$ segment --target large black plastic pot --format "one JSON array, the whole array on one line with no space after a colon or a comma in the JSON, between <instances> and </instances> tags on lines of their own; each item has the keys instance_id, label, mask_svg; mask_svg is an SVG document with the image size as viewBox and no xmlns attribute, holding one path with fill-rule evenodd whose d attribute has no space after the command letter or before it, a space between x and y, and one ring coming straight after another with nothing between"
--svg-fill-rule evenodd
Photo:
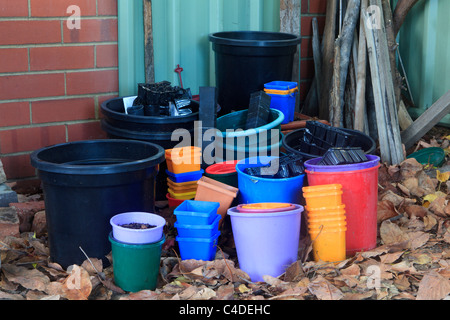
<instances>
[{"instance_id":1,"label":"large black plastic pot","mask_svg":"<svg viewBox=\"0 0 450 320\"><path fill-rule=\"evenodd\" d=\"M304 138L303 137L306 130L307 129L303 128L291 132L284 136L282 145L285 149L287 153L292 153L297 154L302 156L305 161L309 159L320 157L301 150L299 141ZM355 136L355 139L352 146L355 147L359 147L367 154L373 154L376 149L376 142L369 136L359 131L345 128L338 128L341 130Z\"/></svg>"},{"instance_id":2,"label":"large black plastic pot","mask_svg":"<svg viewBox=\"0 0 450 320\"><path fill-rule=\"evenodd\" d=\"M157 144L166 149L172 148L179 141L171 141L173 131L177 129L185 129L192 133L194 132L194 122L199 120L199 105L197 101L191 100L192 113L188 115L174 117L164 116L142 116L125 114L124 110L123 97L109 99L101 104L101 111L104 117L101 122L102 128L111 138L121 138L152 142Z\"/></svg>"},{"instance_id":3,"label":"large black plastic pot","mask_svg":"<svg viewBox=\"0 0 450 320\"><path fill-rule=\"evenodd\" d=\"M221 115L239 110L248 109L251 93L265 89L263 84L273 81L292 81L293 58L301 41L301 37L292 34L276 32L252 31L234 31L232 32L218 32L209 35L209 39L212 44L212 48L215 53L216 86L218 90L218 102L221 107Z\"/></svg>"},{"instance_id":4,"label":"large black plastic pot","mask_svg":"<svg viewBox=\"0 0 450 320\"><path fill-rule=\"evenodd\" d=\"M199 102L191 100L192 113L188 115L174 117L162 116L145 116L127 115L124 111L123 96L105 101L101 104L101 111L104 117L101 121L101 126L110 139L127 139L151 142L159 145L165 149L170 149L177 145L180 141L171 141L173 131L177 129L185 129L189 131L191 135L193 144L194 130L194 122L199 120ZM156 178L157 183L156 200L166 200L167 188L167 175L165 171L168 166L163 162Z\"/></svg>"},{"instance_id":5,"label":"large black plastic pot","mask_svg":"<svg viewBox=\"0 0 450 320\"><path fill-rule=\"evenodd\" d=\"M111 245L107 237L111 229L109 221L115 214L132 211L140 211L153 212L155 200L155 177L158 171L158 165L164 161L164 149L158 145L147 142L115 139L106 139L66 143L40 149L31 154L31 164L38 169L38 175L43 184L50 253L51 260L66 268L72 264L81 264L86 258L79 247L83 249L89 257L101 258L106 266L109 263L105 256L111 251Z\"/></svg>"}]
</instances>

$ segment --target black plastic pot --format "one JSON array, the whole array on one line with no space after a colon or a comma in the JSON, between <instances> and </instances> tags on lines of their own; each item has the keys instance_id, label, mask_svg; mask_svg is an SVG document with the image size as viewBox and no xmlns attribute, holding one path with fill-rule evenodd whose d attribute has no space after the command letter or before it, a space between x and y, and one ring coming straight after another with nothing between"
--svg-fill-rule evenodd
<instances>
[{"instance_id":1,"label":"black plastic pot","mask_svg":"<svg viewBox=\"0 0 450 320\"><path fill-rule=\"evenodd\" d=\"M140 211L153 212L155 199L155 177L158 171L158 165L164 161L164 149L156 144L140 141L107 139L73 142L47 147L31 153L31 164L38 169L38 175L43 184L50 253L51 260L66 268L72 264L81 264L86 258L79 247L83 249L89 257L101 258L106 266L109 263L105 256L111 251L111 245L107 237L111 229L109 221L115 214L132 211Z\"/></svg>"},{"instance_id":2,"label":"black plastic pot","mask_svg":"<svg viewBox=\"0 0 450 320\"><path fill-rule=\"evenodd\" d=\"M291 153L302 155L305 161L309 159L320 157L320 156L308 153L303 150L300 143L307 129L303 128L289 133L283 137L283 146L288 154ZM363 150L365 154L373 154L376 149L376 142L369 136L357 130L348 129L344 128L338 128L341 130L348 133L353 135L354 139L352 143L352 147L359 147Z\"/></svg>"},{"instance_id":3,"label":"black plastic pot","mask_svg":"<svg viewBox=\"0 0 450 320\"><path fill-rule=\"evenodd\" d=\"M301 41L301 37L291 34L276 32L250 31L234 31L232 32L221 32L210 34L209 39L215 54L216 87L218 88L218 102L221 107L221 115L249 108L250 94L264 89L264 84L273 81L292 81L293 58Z\"/></svg>"},{"instance_id":4,"label":"black plastic pot","mask_svg":"<svg viewBox=\"0 0 450 320\"><path fill-rule=\"evenodd\" d=\"M101 123L103 130L107 133L110 138L121 138L152 142L157 144L166 149L171 148L179 142L177 141L171 141L173 131L177 129L185 129L192 133L194 129L194 122L200 118L198 113L199 105L197 101L191 100L193 112L187 115L174 117L164 116L144 116L128 115L124 113L123 97L109 99L101 104L101 111L104 116Z\"/></svg>"},{"instance_id":5,"label":"black plastic pot","mask_svg":"<svg viewBox=\"0 0 450 320\"><path fill-rule=\"evenodd\" d=\"M191 99L192 113L187 115L174 117L162 116L140 116L128 115L124 113L123 97L109 99L101 104L101 111L104 117L101 122L101 126L110 139L129 139L149 142L157 144L165 149L170 149L176 146L180 142L171 140L173 131L177 129L185 129L189 131L193 139L194 135L194 122L199 120L199 103ZM166 200L167 188L167 175L165 172L167 165L163 162L156 178L158 188L156 191L156 200Z\"/></svg>"}]
</instances>

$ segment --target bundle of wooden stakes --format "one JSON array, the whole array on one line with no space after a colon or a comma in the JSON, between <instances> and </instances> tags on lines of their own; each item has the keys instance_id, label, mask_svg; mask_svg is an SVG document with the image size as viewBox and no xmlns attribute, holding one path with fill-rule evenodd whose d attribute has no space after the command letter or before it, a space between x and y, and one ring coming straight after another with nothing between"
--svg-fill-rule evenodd
<instances>
[{"instance_id":1,"label":"bundle of wooden stakes","mask_svg":"<svg viewBox=\"0 0 450 320\"><path fill-rule=\"evenodd\" d=\"M419 0L399 0L393 12L389 0L328 0L325 27L321 44L318 33L317 20L313 18L313 35L312 42L315 71L315 77L301 112L305 114L327 120L335 127L343 127L362 131L378 141L382 163L397 164L405 159L405 147L411 147L411 140L401 131L412 127L414 123L408 113L402 95L402 90L409 90L406 74L402 77L397 67L397 59L400 60L398 46L395 39L408 12ZM444 102L445 108L450 104Z\"/></svg>"}]
</instances>

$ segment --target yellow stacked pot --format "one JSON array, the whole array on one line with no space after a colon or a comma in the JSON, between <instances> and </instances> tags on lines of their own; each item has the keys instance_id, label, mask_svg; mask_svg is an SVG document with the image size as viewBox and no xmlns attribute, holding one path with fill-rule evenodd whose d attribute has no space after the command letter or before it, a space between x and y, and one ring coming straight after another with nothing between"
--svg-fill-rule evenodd
<instances>
[{"instance_id":1,"label":"yellow stacked pot","mask_svg":"<svg viewBox=\"0 0 450 320\"><path fill-rule=\"evenodd\" d=\"M342 185L338 184L332 184L328 185L323 185L302 187L303 195L306 202L305 210L306 208L308 231L313 242L313 253L315 261L333 262L336 263L346 259L346 235L347 227L345 206L342 202Z\"/></svg>"}]
</instances>

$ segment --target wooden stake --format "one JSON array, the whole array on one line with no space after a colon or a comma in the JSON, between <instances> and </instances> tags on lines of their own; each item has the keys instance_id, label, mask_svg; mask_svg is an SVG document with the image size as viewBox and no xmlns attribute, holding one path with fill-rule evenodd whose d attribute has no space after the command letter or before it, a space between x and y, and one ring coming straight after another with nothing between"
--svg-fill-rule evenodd
<instances>
[{"instance_id":1,"label":"wooden stake","mask_svg":"<svg viewBox=\"0 0 450 320\"><path fill-rule=\"evenodd\" d=\"M322 58L322 71L321 80L322 78L319 111L319 118L325 120L330 120L329 107L329 103L333 71L334 57L334 49L336 37L337 4L337 0L328 0L327 2L326 19L322 43L323 43Z\"/></svg>"},{"instance_id":2,"label":"wooden stake","mask_svg":"<svg viewBox=\"0 0 450 320\"><path fill-rule=\"evenodd\" d=\"M367 62L366 58L367 54L366 41L364 29L364 21L361 13L360 20L359 41L358 54L357 77L357 83L355 107L355 116L354 129L359 131L364 132L365 122L364 118L366 106L365 98ZM362 0L361 5L361 12L365 12L367 8L367 0Z\"/></svg>"}]
</instances>

